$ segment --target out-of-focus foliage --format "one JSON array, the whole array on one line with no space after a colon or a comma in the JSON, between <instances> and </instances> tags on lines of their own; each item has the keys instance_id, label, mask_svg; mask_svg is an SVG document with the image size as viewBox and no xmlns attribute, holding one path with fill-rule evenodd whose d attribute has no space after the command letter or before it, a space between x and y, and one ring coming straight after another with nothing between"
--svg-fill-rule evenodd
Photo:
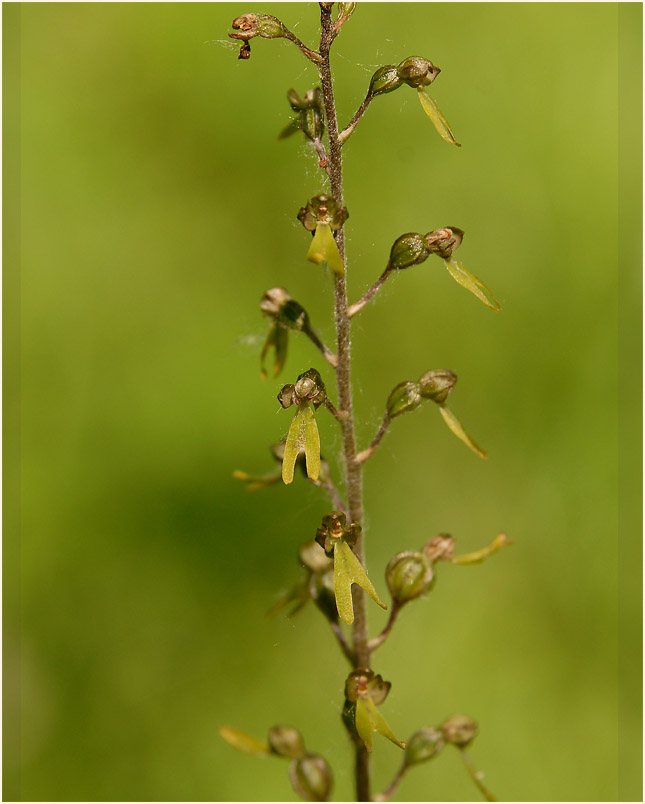
<instances>
[{"instance_id":1,"label":"out-of-focus foliage","mask_svg":"<svg viewBox=\"0 0 645 804\"><path fill-rule=\"evenodd\" d=\"M5 800L282 800L294 797L280 765L235 753L217 734L224 724L258 735L275 723L291 724L332 764L337 798L352 796L351 753L340 719L346 665L320 612L310 605L292 620L264 614L298 578L297 552L329 509L321 491L302 479L248 496L231 470L267 471L269 446L285 435L289 422L276 401L280 380L260 381L257 364L268 326L257 305L266 288L283 286L306 307L323 341L333 347L330 273L305 261L305 234L295 217L303 200L326 190L303 136L279 141L290 87L303 94L317 84L313 66L286 40L254 40L251 60L237 61L238 46L226 38L232 18L253 10L278 16L310 45L317 30L316 4L5 4L5 41L20 46L20 72L5 71L10 104L20 81L20 142L21 298L20 529L5 528L6 609ZM640 444L638 303L640 298L640 6L636 4L359 4L334 45L340 122L347 124L377 68L417 54L442 68L431 93L463 144L452 149L437 136L408 90L377 97L345 148L350 300L355 301L382 272L396 237L455 224L467 232L459 257L494 289L504 310L495 316L456 285L436 259L394 276L354 322L355 386L360 449L372 441L391 388L435 365L459 374L459 413L490 451L481 462L426 410L400 418L365 468L367 568L379 589L389 558L445 531L456 537L458 553L470 553L502 529L515 545L479 567L444 574L427 598L407 607L373 667L394 683L382 713L397 735L408 735L460 711L474 716L481 731L470 755L498 797L508 800L634 800L640 796L639 659L639 518L627 508L639 471L629 443ZM407 774L399 795L410 800L464 800L476 794L454 751ZM332 394L334 372L307 338L293 338L286 365L290 377L315 364ZM376 790L387 784L401 758L399 750L380 739L373 748ZM338 424L320 414L322 452L337 478ZM370 606L374 634L388 615ZM6 389L11 412L17 388Z\"/></svg>"}]
</instances>

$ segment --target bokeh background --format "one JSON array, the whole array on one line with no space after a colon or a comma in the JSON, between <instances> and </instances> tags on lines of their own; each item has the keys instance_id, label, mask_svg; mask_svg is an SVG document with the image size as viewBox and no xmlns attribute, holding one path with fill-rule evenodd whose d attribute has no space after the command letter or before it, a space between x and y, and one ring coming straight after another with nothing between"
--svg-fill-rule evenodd
<instances>
[{"instance_id":1,"label":"bokeh background","mask_svg":"<svg viewBox=\"0 0 645 804\"><path fill-rule=\"evenodd\" d=\"M291 86L302 93L317 82L312 66L287 42L255 40L250 62L240 61L227 35L232 18L251 9L278 15L308 43L317 40L316 4L35 4L5 4L5 617L4 800L294 800L283 763L238 755L217 736L223 723L261 736L273 723L293 723L334 766L337 800L352 797L350 747L338 719L346 668L324 623L311 605L295 618L267 618L266 611L299 576L296 554L329 507L319 491L302 481L249 496L230 474L235 467L260 474L273 468L267 446L285 433L289 418L275 402L280 385L315 364L332 384L331 373L306 341L294 337L284 377L260 382L259 353L267 328L257 304L265 288L283 284L308 310L315 327L332 342L330 276L304 260L308 237L294 218L301 204L325 188L312 153L299 139L276 140L291 115L284 95ZM478 568L443 567L431 597L406 608L390 641L375 654L375 668L394 684L383 712L401 739L458 711L477 718L481 732L470 754L499 798L509 800L640 800L640 359L641 5L637 4L362 4L334 46L339 120L349 120L377 66L422 54L443 69L431 91L464 147L452 148L437 136L408 87L375 101L344 151L351 297L357 298L382 269L397 235L454 224L467 232L459 257L503 302L496 316L458 286L434 259L393 279L353 328L359 444L370 441L391 387L430 368L451 367L460 377L450 405L491 458L481 462L448 432L432 404L398 420L365 471L368 565L377 589L384 595L383 566L396 551L418 547L436 532L452 532L462 551L478 549L503 529L515 544ZM449 752L409 774L399 792L405 800L478 800L457 755ZM400 759L394 746L378 738L374 748L375 790L387 784ZM339 443L333 420L320 413L323 450L334 466ZM385 614L370 606L372 628L381 628Z\"/></svg>"}]
</instances>

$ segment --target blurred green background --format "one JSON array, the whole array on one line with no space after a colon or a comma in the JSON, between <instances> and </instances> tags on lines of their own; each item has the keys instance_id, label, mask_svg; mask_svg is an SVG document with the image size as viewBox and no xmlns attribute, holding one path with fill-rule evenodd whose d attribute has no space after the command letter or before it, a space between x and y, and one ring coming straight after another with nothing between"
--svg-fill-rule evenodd
<instances>
[{"instance_id":1,"label":"blurred green background","mask_svg":"<svg viewBox=\"0 0 645 804\"><path fill-rule=\"evenodd\" d=\"M334 767L337 800L353 797L350 752L339 718L346 667L324 622L311 606L291 621L265 612L300 575L295 555L329 507L319 491L302 481L249 496L231 476L234 467L261 474L273 468L267 446L285 433L289 419L274 398L281 385L314 364L333 378L307 341L293 337L285 374L276 381L259 379L259 353L267 328L257 306L264 289L282 284L308 309L315 328L333 342L331 278L304 260L308 237L294 218L300 205L324 187L312 152L298 139L276 141L289 116L286 89L303 93L317 82L313 67L286 41L255 40L248 63L226 37L233 17L251 10L277 14L309 44L317 40L316 4L34 4L4 4L5 78L5 619L4 800L294 800L283 762L258 760L236 753L217 736L222 723L262 736L273 723L295 724ZM371 440L391 387L430 368L451 367L460 377L450 405L491 458L481 462L451 435L431 405L398 420L365 471L368 564L377 589L384 595L383 567L392 555L443 531L454 534L462 551L478 549L503 529L515 543L481 567L443 567L431 597L408 607L373 666L394 684L383 712L401 739L458 711L477 718L481 732L470 753L496 795L505 800L640 800L640 369L641 5L637 4L361 4L334 46L340 122L350 119L376 67L421 54L443 69L431 91L464 147L452 148L437 136L408 87L375 101L344 151L352 300L377 277L398 234L456 224L467 232L459 258L490 286L505 308L496 316L453 282L435 259L394 279L353 327L359 445ZM408 800L478 800L457 755L448 753L408 774L398 797ZM375 790L387 784L401 757L379 737L374 748ZM340 444L333 420L320 413L323 452L333 463ZM373 630L386 616L370 605Z\"/></svg>"}]
</instances>

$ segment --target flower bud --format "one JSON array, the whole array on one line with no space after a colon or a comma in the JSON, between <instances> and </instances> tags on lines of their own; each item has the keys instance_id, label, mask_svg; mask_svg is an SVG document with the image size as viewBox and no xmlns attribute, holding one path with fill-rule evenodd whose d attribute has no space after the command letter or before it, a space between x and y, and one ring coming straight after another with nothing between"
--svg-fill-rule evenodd
<instances>
[{"instance_id":1,"label":"flower bud","mask_svg":"<svg viewBox=\"0 0 645 804\"><path fill-rule=\"evenodd\" d=\"M404 269L421 263L425 261L429 255L424 239L419 233L408 233L401 236L395 240L390 253L389 266L396 269Z\"/></svg>"},{"instance_id":2,"label":"flower bud","mask_svg":"<svg viewBox=\"0 0 645 804\"><path fill-rule=\"evenodd\" d=\"M461 245L465 232L457 227L446 227L446 228L435 230L425 235L424 238L425 247L429 253L433 253L438 255L444 259L449 259L454 251Z\"/></svg>"},{"instance_id":3,"label":"flower bud","mask_svg":"<svg viewBox=\"0 0 645 804\"><path fill-rule=\"evenodd\" d=\"M398 74L396 66L390 65L386 65L378 69L374 74L371 79L369 87L369 94L373 97L391 92L399 88L403 84Z\"/></svg>"},{"instance_id":4,"label":"flower bud","mask_svg":"<svg viewBox=\"0 0 645 804\"><path fill-rule=\"evenodd\" d=\"M269 15L249 13L238 17L233 21L232 26L236 32L229 34L230 38L247 41L257 36L270 39L284 37L286 31L282 23L275 17Z\"/></svg>"},{"instance_id":5,"label":"flower bud","mask_svg":"<svg viewBox=\"0 0 645 804\"><path fill-rule=\"evenodd\" d=\"M292 759L296 759L304 756L306 752L303 737L295 728L288 726L273 726L268 733L268 741L272 753Z\"/></svg>"},{"instance_id":6,"label":"flower bud","mask_svg":"<svg viewBox=\"0 0 645 804\"><path fill-rule=\"evenodd\" d=\"M400 63L397 68L397 72L401 81L414 88L426 86L432 83L441 71L428 60L417 57L409 57Z\"/></svg>"},{"instance_id":7,"label":"flower bud","mask_svg":"<svg viewBox=\"0 0 645 804\"><path fill-rule=\"evenodd\" d=\"M357 4L356 2L339 2L338 5L338 16L336 21L336 25L342 24L355 12Z\"/></svg>"},{"instance_id":8,"label":"flower bud","mask_svg":"<svg viewBox=\"0 0 645 804\"><path fill-rule=\"evenodd\" d=\"M471 718L461 715L454 715L443 722L440 727L446 741L461 748L465 747L472 742L478 733L478 727L476 722Z\"/></svg>"},{"instance_id":9,"label":"flower bud","mask_svg":"<svg viewBox=\"0 0 645 804\"><path fill-rule=\"evenodd\" d=\"M389 396L386 405L387 415L392 418L412 410L419 406L421 399L420 389L418 384L410 381L401 383L395 387Z\"/></svg>"},{"instance_id":10,"label":"flower bud","mask_svg":"<svg viewBox=\"0 0 645 804\"><path fill-rule=\"evenodd\" d=\"M405 551L394 556L387 566L385 575L387 584L394 602L401 606L425 593L430 587L434 579L434 573L431 565L421 552Z\"/></svg>"},{"instance_id":11,"label":"flower bud","mask_svg":"<svg viewBox=\"0 0 645 804\"><path fill-rule=\"evenodd\" d=\"M404 761L407 766L426 761L434 757L441 751L444 746L443 733L438 729L430 727L419 729L407 742L405 752Z\"/></svg>"},{"instance_id":12,"label":"flower bud","mask_svg":"<svg viewBox=\"0 0 645 804\"><path fill-rule=\"evenodd\" d=\"M289 767L289 778L294 791L305 801L317 802L328 801L331 792L333 781L331 769L327 762L319 755L311 754L301 758L293 760Z\"/></svg>"},{"instance_id":13,"label":"flower bud","mask_svg":"<svg viewBox=\"0 0 645 804\"><path fill-rule=\"evenodd\" d=\"M457 381L457 375L449 370L430 370L421 377L418 381L421 397L429 399L442 406L446 401Z\"/></svg>"}]
</instances>

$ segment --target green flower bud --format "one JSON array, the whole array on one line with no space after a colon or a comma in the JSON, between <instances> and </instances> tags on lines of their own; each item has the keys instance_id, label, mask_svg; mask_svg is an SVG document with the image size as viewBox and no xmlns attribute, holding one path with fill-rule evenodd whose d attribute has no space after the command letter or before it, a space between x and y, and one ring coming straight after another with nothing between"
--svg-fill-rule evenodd
<instances>
[{"instance_id":1,"label":"green flower bud","mask_svg":"<svg viewBox=\"0 0 645 804\"><path fill-rule=\"evenodd\" d=\"M414 88L426 86L432 83L441 71L428 60L417 57L409 57L400 63L397 68L397 72L401 81Z\"/></svg>"},{"instance_id":2,"label":"green flower bud","mask_svg":"<svg viewBox=\"0 0 645 804\"><path fill-rule=\"evenodd\" d=\"M454 251L461 245L465 232L457 227L445 227L445 228L432 231L424 236L425 247L429 253L433 253L438 255L444 259L449 259Z\"/></svg>"},{"instance_id":3,"label":"green flower bud","mask_svg":"<svg viewBox=\"0 0 645 804\"><path fill-rule=\"evenodd\" d=\"M426 727L419 730L413 734L406 744L404 759L405 765L414 765L428 760L436 756L441 751L444 746L443 733L438 729L430 727Z\"/></svg>"},{"instance_id":4,"label":"green flower bud","mask_svg":"<svg viewBox=\"0 0 645 804\"><path fill-rule=\"evenodd\" d=\"M336 22L337 25L342 24L355 12L357 4L356 2L341 2L337 4L338 6L338 16Z\"/></svg>"},{"instance_id":5,"label":"green flower bud","mask_svg":"<svg viewBox=\"0 0 645 804\"><path fill-rule=\"evenodd\" d=\"M471 718L461 715L454 715L443 722L440 727L446 741L461 748L466 747L474 740L478 733L478 727L476 722Z\"/></svg>"},{"instance_id":6,"label":"green flower bud","mask_svg":"<svg viewBox=\"0 0 645 804\"><path fill-rule=\"evenodd\" d=\"M379 95L385 94L395 90L402 86L402 81L399 76L396 67L392 65L386 65L378 69L374 74L371 79L369 87L369 95L375 97Z\"/></svg>"},{"instance_id":7,"label":"green flower bud","mask_svg":"<svg viewBox=\"0 0 645 804\"><path fill-rule=\"evenodd\" d=\"M444 404L452 391L457 381L457 375L449 370L430 370L421 377L418 382L422 398L430 399L440 405Z\"/></svg>"},{"instance_id":8,"label":"green flower bud","mask_svg":"<svg viewBox=\"0 0 645 804\"><path fill-rule=\"evenodd\" d=\"M293 760L289 767L289 778L294 791L305 801L317 802L328 801L331 792L333 781L331 769L327 762L319 755L311 754L301 758Z\"/></svg>"},{"instance_id":9,"label":"green flower bud","mask_svg":"<svg viewBox=\"0 0 645 804\"><path fill-rule=\"evenodd\" d=\"M281 22L275 17L269 15L249 13L238 17L233 21L232 26L236 32L229 34L230 38L247 41L252 38L259 36L263 38L280 38L285 36L286 30Z\"/></svg>"},{"instance_id":10,"label":"green flower bud","mask_svg":"<svg viewBox=\"0 0 645 804\"><path fill-rule=\"evenodd\" d=\"M303 737L295 728L288 726L273 726L268 733L268 742L272 753L292 759L303 757L306 753Z\"/></svg>"},{"instance_id":11,"label":"green flower bud","mask_svg":"<svg viewBox=\"0 0 645 804\"><path fill-rule=\"evenodd\" d=\"M408 233L401 236L395 240L390 253L389 266L396 269L404 269L421 263L425 261L429 255L424 239L419 233Z\"/></svg>"},{"instance_id":12,"label":"green flower bud","mask_svg":"<svg viewBox=\"0 0 645 804\"><path fill-rule=\"evenodd\" d=\"M424 594L432 585L434 578L433 570L431 565L423 554L419 552L405 551L394 556L390 561L386 569L386 581L394 602L400 606Z\"/></svg>"},{"instance_id":13,"label":"green flower bud","mask_svg":"<svg viewBox=\"0 0 645 804\"><path fill-rule=\"evenodd\" d=\"M390 394L387 401L386 408L388 416L392 418L412 410L419 406L421 399L420 389L418 384L410 381L398 384Z\"/></svg>"},{"instance_id":14,"label":"green flower bud","mask_svg":"<svg viewBox=\"0 0 645 804\"><path fill-rule=\"evenodd\" d=\"M349 215L347 209L343 208L339 210L333 198L325 194L319 194L308 201L304 208L300 209L297 217L307 231L314 232L318 224L328 224L333 231L340 229Z\"/></svg>"}]
</instances>

